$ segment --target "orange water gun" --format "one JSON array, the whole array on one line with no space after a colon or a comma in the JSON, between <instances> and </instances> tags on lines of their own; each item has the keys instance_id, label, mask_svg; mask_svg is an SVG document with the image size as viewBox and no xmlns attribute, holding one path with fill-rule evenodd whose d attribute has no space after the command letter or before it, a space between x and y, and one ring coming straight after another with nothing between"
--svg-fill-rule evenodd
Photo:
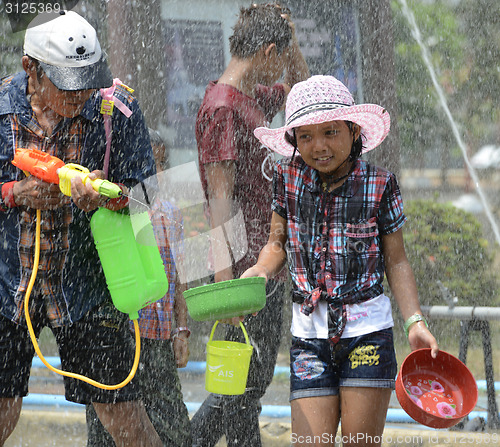
<instances>
[{"instance_id":1,"label":"orange water gun","mask_svg":"<svg viewBox=\"0 0 500 447\"><path fill-rule=\"evenodd\" d=\"M85 185L89 181L94 190L102 195L112 199L122 196L122 189L117 185L107 180L89 178L90 171L86 168L77 164L70 163L66 165L61 159L36 149L29 149L21 148L16 150L12 164L24 171L44 181L55 184L59 184L61 192L67 196L71 196L71 179L79 176Z\"/></svg>"}]
</instances>

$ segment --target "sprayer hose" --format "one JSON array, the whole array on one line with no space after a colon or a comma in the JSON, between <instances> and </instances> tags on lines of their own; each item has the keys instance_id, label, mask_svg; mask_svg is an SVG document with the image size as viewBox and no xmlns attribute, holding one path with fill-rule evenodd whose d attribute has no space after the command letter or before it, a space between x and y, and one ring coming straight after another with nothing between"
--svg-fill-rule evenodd
<instances>
[{"instance_id":1,"label":"sprayer hose","mask_svg":"<svg viewBox=\"0 0 500 447\"><path fill-rule=\"evenodd\" d=\"M127 378L121 383L114 385L106 385L82 375L61 370L54 367L47 362L41 352L33 329L29 312L29 298L37 275L39 263L40 249L41 217L41 211L37 209L36 220L36 231L35 248L34 263L32 272L25 296L24 307L25 314L28 330L34 347L37 354L46 367L57 374L81 380L96 387L107 390L113 390L121 388L130 382L135 375L138 367L140 355L140 333L137 319L133 319L136 347L134 360L132 368Z\"/></svg>"}]
</instances>

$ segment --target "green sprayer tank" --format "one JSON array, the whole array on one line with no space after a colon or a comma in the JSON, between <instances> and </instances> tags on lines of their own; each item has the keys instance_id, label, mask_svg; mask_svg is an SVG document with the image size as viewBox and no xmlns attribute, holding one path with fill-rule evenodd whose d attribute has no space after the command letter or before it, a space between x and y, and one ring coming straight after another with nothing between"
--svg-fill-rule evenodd
<instances>
[{"instance_id":1,"label":"green sprayer tank","mask_svg":"<svg viewBox=\"0 0 500 447\"><path fill-rule=\"evenodd\" d=\"M163 297L168 289L168 282L149 216L147 212L130 215L126 212L116 212L100 207L91 218L91 229L113 303L118 310L128 314L132 320L138 318L138 311L147 305Z\"/></svg>"}]
</instances>

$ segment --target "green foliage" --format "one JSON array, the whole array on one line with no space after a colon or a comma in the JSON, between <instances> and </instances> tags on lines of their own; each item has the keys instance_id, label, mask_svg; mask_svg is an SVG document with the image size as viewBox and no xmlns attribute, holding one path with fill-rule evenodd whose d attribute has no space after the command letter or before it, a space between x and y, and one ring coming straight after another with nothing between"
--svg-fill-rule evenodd
<instances>
[{"instance_id":1,"label":"green foliage","mask_svg":"<svg viewBox=\"0 0 500 447\"><path fill-rule=\"evenodd\" d=\"M493 257L487 241L483 238L481 225L472 214L458 209L451 205L422 200L406 202L405 213L409 219L404 230L407 255L415 274L422 305L447 305L438 285L439 280L453 295L458 297L458 306L493 306L499 303L498 296L499 288L498 279L493 270Z\"/></svg>"}]
</instances>

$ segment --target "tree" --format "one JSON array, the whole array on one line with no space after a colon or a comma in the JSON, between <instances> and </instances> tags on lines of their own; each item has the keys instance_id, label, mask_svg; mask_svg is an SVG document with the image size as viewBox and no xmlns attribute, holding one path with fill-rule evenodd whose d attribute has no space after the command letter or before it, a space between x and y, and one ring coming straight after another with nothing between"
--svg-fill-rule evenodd
<instances>
[{"instance_id":1,"label":"tree","mask_svg":"<svg viewBox=\"0 0 500 447\"><path fill-rule=\"evenodd\" d=\"M110 56L110 62L112 73L134 89L147 123L151 128L157 128L159 123L166 122L165 56L164 45L164 39L161 22L161 0L153 0L146 2L136 0L128 2L125 8L122 0L108 0L108 41Z\"/></svg>"}]
</instances>

